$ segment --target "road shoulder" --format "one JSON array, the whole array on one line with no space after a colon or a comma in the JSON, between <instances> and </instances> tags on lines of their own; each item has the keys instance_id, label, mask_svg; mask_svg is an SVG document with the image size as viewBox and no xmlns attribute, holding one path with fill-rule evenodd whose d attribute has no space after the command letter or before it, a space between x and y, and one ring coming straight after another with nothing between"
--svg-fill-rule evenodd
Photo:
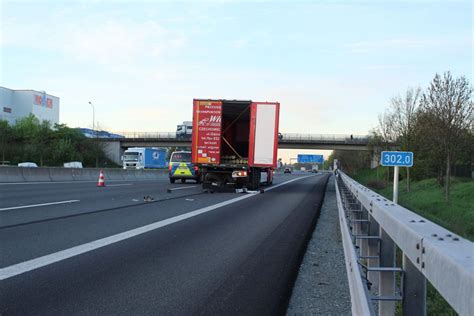
<instances>
[{"instance_id":1,"label":"road shoulder","mask_svg":"<svg viewBox=\"0 0 474 316\"><path fill-rule=\"evenodd\" d=\"M324 201L316 227L309 243L293 289L292 294L287 312L287 315L351 315L351 309L350 296L345 267L343 248L340 233L334 183L334 178L332 177L328 180Z\"/></svg>"}]
</instances>

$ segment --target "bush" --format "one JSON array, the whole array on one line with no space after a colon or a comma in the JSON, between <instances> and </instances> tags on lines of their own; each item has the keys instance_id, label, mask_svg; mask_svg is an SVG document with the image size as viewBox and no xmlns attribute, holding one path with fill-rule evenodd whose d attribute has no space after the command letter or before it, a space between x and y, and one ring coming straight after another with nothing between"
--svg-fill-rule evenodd
<instances>
[{"instance_id":1,"label":"bush","mask_svg":"<svg viewBox=\"0 0 474 316\"><path fill-rule=\"evenodd\" d=\"M108 160L98 142L85 136L77 129L70 128L63 124L56 124L53 128L48 121L40 122L33 114L29 116L19 120L13 125L9 125L7 121L0 120L0 160L7 161L11 164L15 164L26 161L34 162L41 166L63 166L63 162L77 161L81 161L85 167L96 167L96 160L100 166L116 166Z\"/></svg>"}]
</instances>

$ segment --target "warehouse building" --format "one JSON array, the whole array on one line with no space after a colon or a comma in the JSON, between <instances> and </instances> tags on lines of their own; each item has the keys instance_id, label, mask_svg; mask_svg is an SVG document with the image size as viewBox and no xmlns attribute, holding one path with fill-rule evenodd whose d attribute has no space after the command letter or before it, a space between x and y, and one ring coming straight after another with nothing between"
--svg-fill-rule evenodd
<instances>
[{"instance_id":1,"label":"warehouse building","mask_svg":"<svg viewBox=\"0 0 474 316\"><path fill-rule=\"evenodd\" d=\"M40 121L46 120L51 122L52 125L59 122L59 97L53 96L40 91L32 90L14 90L3 87L0 86L0 120L7 120L10 124L14 124L17 120L25 117L31 114L35 115Z\"/></svg>"}]
</instances>

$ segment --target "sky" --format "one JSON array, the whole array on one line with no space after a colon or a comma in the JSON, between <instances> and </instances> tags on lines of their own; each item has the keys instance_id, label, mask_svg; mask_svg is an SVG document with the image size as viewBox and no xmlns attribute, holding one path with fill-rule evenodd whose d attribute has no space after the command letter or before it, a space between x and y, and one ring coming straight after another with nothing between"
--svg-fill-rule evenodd
<instances>
[{"instance_id":1,"label":"sky","mask_svg":"<svg viewBox=\"0 0 474 316\"><path fill-rule=\"evenodd\" d=\"M95 105L96 120L101 128L113 131L175 131L179 122L192 120L192 98L250 99L256 101L277 101L281 102L280 132L287 133L345 134L364 135L377 125L377 117L388 105L391 97L403 93L409 87L426 87L435 74L449 70L456 76L465 76L473 82L473 7L471 1L248 1L16 1L0 0L0 86L15 89L35 89L60 97L60 121L72 127L92 127L92 112L89 101Z\"/></svg>"}]
</instances>

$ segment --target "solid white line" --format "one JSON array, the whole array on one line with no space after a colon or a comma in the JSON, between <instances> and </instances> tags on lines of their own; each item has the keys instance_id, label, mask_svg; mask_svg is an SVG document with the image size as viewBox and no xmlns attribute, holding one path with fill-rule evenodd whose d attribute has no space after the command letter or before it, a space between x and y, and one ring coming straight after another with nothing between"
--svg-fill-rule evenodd
<instances>
[{"instance_id":1,"label":"solid white line","mask_svg":"<svg viewBox=\"0 0 474 316\"><path fill-rule=\"evenodd\" d=\"M176 188L169 188L170 191L185 189L187 189L197 187L197 185L195 185L193 186L180 187Z\"/></svg>"},{"instance_id":2,"label":"solid white line","mask_svg":"<svg viewBox=\"0 0 474 316\"><path fill-rule=\"evenodd\" d=\"M129 186L133 184L129 183L126 183L128 184L120 184L106 185L106 187L110 187L125 186Z\"/></svg>"},{"instance_id":3,"label":"solid white line","mask_svg":"<svg viewBox=\"0 0 474 316\"><path fill-rule=\"evenodd\" d=\"M62 181L34 182L20 182L4 183L0 183L0 186L9 185L22 185L53 184L71 184L92 183L97 183L97 181L95 180L89 180L81 181L83 180L79 180L75 181ZM132 182L151 181L163 181L165 178L168 182L168 178L163 177L163 179L156 179L126 180L114 180L106 179L106 182L126 182L134 181Z\"/></svg>"},{"instance_id":4,"label":"solid white line","mask_svg":"<svg viewBox=\"0 0 474 316\"><path fill-rule=\"evenodd\" d=\"M4 211L17 209L30 208L45 206L52 205L64 204L71 203L79 202L81 200L70 200L66 201L62 201L45 203L40 204L28 205L19 206L3 208L0 208L0 211Z\"/></svg>"},{"instance_id":5,"label":"solid white line","mask_svg":"<svg viewBox=\"0 0 474 316\"><path fill-rule=\"evenodd\" d=\"M137 228L114 235L77 246L23 262L0 269L0 280L4 280L63 260L109 245L155 230L162 227L188 219L213 210L259 195L245 195L225 201L190 212L153 223L142 227ZM265 191L268 191L295 181L309 177L307 176L290 180L271 187Z\"/></svg>"}]
</instances>

